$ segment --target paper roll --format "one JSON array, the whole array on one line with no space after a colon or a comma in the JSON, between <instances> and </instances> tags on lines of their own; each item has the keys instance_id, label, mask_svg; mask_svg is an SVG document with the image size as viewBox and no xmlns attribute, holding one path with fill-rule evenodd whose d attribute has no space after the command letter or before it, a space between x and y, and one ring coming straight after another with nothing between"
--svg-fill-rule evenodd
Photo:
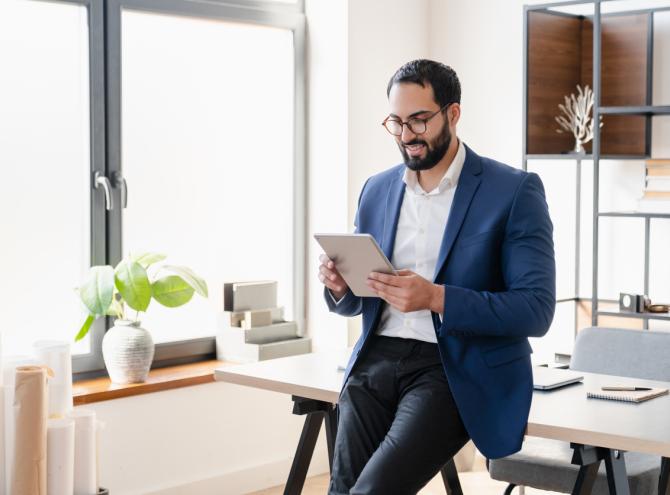
<instances>
[{"instance_id":1,"label":"paper roll","mask_svg":"<svg viewBox=\"0 0 670 495\"><path fill-rule=\"evenodd\" d=\"M48 400L47 381L47 369L37 366L23 366L16 369L14 403L15 427L14 462L11 476L12 480L10 494L15 495L46 495L46 449Z\"/></svg>"},{"instance_id":2,"label":"paper roll","mask_svg":"<svg viewBox=\"0 0 670 495\"><path fill-rule=\"evenodd\" d=\"M68 495L73 493L74 471L75 429L74 420L69 418L61 418L57 419L49 419L47 423L47 495Z\"/></svg>"},{"instance_id":3,"label":"paper roll","mask_svg":"<svg viewBox=\"0 0 670 495\"><path fill-rule=\"evenodd\" d=\"M96 416L94 411L77 408L69 412L67 416L75 421L75 449L74 472L74 495L95 495L97 491L96 460Z\"/></svg>"},{"instance_id":4,"label":"paper roll","mask_svg":"<svg viewBox=\"0 0 670 495\"><path fill-rule=\"evenodd\" d=\"M52 418L64 417L73 407L72 382L72 364L70 346L69 342L59 341L42 340L35 342L33 346L36 358L40 363L47 366L54 372L54 377L50 379L48 384L49 390L49 417Z\"/></svg>"},{"instance_id":5,"label":"paper roll","mask_svg":"<svg viewBox=\"0 0 670 495\"><path fill-rule=\"evenodd\" d=\"M34 358L26 356L11 356L5 358L2 369L4 394L5 446L5 476L1 482L4 486L7 495L11 494L11 475L13 471L15 426L14 419L14 398L16 369L18 366L31 365L36 365L37 361Z\"/></svg>"},{"instance_id":6,"label":"paper roll","mask_svg":"<svg viewBox=\"0 0 670 495\"><path fill-rule=\"evenodd\" d=\"M4 387L0 384L0 495L5 495L7 494L5 481L6 479L5 468L5 423L4 419L5 415L4 398Z\"/></svg>"}]
</instances>

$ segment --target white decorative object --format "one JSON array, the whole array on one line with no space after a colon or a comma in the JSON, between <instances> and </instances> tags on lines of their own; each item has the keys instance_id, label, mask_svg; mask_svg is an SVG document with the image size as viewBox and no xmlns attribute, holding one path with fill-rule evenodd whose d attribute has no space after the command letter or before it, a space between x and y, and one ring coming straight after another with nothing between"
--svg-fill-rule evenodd
<instances>
[{"instance_id":1,"label":"white decorative object","mask_svg":"<svg viewBox=\"0 0 670 495\"><path fill-rule=\"evenodd\" d=\"M102 344L103 356L107 370L112 381L117 384L140 383L146 380L154 355L154 343L150 332L140 327L140 322L116 319L114 326L105 333Z\"/></svg>"},{"instance_id":2,"label":"white decorative object","mask_svg":"<svg viewBox=\"0 0 670 495\"><path fill-rule=\"evenodd\" d=\"M34 343L33 347L35 356L40 364L48 366L54 372L54 377L50 379L48 383L49 399L49 418L55 418L64 417L66 413L73 408L72 381L72 361L71 357L70 344L64 341L41 340Z\"/></svg>"},{"instance_id":3,"label":"white decorative object","mask_svg":"<svg viewBox=\"0 0 670 495\"><path fill-rule=\"evenodd\" d=\"M69 418L59 418L47 420L47 495L56 494L72 494L74 491L74 466L75 444L75 424L73 419Z\"/></svg>"},{"instance_id":4,"label":"white decorative object","mask_svg":"<svg viewBox=\"0 0 670 495\"><path fill-rule=\"evenodd\" d=\"M96 424L96 415L95 411L80 408L76 408L68 413L68 417L74 420L75 438L74 461L74 495L94 495L98 492L96 446L97 431Z\"/></svg>"},{"instance_id":5,"label":"white decorative object","mask_svg":"<svg viewBox=\"0 0 670 495\"><path fill-rule=\"evenodd\" d=\"M554 118L562 129L557 129L558 133L568 132L572 133L575 139L575 146L573 151L576 153L584 153L583 145L589 142L593 137L593 130L594 122L591 116L591 112L594 102L593 92L587 84L584 90L577 84L578 95L573 94L564 97L565 104L559 104L558 107L564 115L560 115ZM599 127L604 126L601 120Z\"/></svg>"}]
</instances>

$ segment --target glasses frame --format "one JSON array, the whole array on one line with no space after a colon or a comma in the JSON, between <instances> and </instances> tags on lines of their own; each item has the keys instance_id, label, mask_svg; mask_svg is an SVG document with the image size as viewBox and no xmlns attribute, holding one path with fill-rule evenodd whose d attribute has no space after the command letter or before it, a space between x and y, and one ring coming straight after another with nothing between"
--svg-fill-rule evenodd
<instances>
[{"instance_id":1,"label":"glasses frame","mask_svg":"<svg viewBox=\"0 0 670 495\"><path fill-rule=\"evenodd\" d=\"M455 102L451 102L446 104L428 116L424 118L412 117L407 121L403 121L399 119L389 116L387 116L381 124L390 134L397 137L402 136L403 131L405 126L415 135L420 135L424 134L427 130L427 123L434 117L446 109ZM392 133L386 125L388 121L393 121L398 123L402 126L399 134ZM424 126L424 130L421 132L417 132L412 128L411 121L421 121Z\"/></svg>"}]
</instances>

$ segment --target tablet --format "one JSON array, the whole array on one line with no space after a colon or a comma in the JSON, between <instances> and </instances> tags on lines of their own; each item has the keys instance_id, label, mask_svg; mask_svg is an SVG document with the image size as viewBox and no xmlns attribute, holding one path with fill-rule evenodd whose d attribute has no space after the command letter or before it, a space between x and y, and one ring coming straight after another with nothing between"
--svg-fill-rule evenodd
<instances>
[{"instance_id":1,"label":"tablet","mask_svg":"<svg viewBox=\"0 0 670 495\"><path fill-rule=\"evenodd\" d=\"M371 272L377 272L393 274L395 270L373 237L368 234L315 234L314 237L323 249L326 254L335 264L337 269L355 296L363 297L378 297L367 285L366 280Z\"/></svg>"}]
</instances>

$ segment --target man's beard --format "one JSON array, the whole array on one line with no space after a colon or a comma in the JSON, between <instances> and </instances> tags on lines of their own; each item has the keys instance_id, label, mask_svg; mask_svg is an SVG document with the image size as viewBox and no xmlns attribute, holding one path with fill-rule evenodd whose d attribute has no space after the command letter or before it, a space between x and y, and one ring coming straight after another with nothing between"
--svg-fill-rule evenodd
<instances>
[{"instance_id":1,"label":"man's beard","mask_svg":"<svg viewBox=\"0 0 670 495\"><path fill-rule=\"evenodd\" d=\"M405 165L410 169L414 171L423 171L431 169L444 157L450 145L452 137L449 131L449 127L445 124L441 135L436 138L436 140L430 147L427 142L419 139L415 139L408 143L398 143ZM410 157L405 148L408 145L424 144L426 150L426 154L425 158L415 157Z\"/></svg>"}]
</instances>

